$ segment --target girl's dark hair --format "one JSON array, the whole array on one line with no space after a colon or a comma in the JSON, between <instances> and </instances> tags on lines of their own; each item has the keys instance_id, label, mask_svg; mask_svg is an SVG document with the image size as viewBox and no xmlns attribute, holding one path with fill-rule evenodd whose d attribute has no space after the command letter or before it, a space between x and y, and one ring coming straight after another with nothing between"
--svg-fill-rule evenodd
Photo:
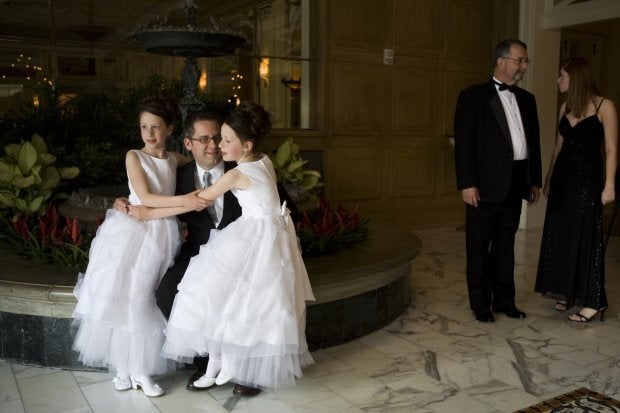
<instances>
[{"instance_id":1,"label":"girl's dark hair","mask_svg":"<svg viewBox=\"0 0 620 413\"><path fill-rule=\"evenodd\" d=\"M143 113L147 112L162 118L167 125L172 125L177 119L179 109L176 100L170 96L162 94L158 94L160 95L148 96L141 100L139 105L138 112L139 117Z\"/></svg>"},{"instance_id":2,"label":"girl's dark hair","mask_svg":"<svg viewBox=\"0 0 620 413\"><path fill-rule=\"evenodd\" d=\"M567 93L567 97L565 113L571 113L576 118L580 118L586 114L588 103L596 96L600 96L601 94L595 77L592 68L586 59L577 57L564 60L560 66L569 76L569 85Z\"/></svg>"},{"instance_id":3,"label":"girl's dark hair","mask_svg":"<svg viewBox=\"0 0 620 413\"><path fill-rule=\"evenodd\" d=\"M226 119L224 123L230 127L236 134L242 142L251 141L255 150L259 147L263 139L271 130L272 124L269 115L262 106L250 101L242 101L230 114Z\"/></svg>"}]
</instances>

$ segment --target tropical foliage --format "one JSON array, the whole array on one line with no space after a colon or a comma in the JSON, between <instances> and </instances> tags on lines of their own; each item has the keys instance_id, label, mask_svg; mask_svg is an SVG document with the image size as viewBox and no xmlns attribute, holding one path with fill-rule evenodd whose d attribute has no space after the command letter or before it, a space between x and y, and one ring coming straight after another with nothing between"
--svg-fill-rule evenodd
<instances>
[{"instance_id":1,"label":"tropical foliage","mask_svg":"<svg viewBox=\"0 0 620 413\"><path fill-rule=\"evenodd\" d=\"M5 147L5 155L0 160L0 208L12 210L28 215L36 214L43 211L45 203L53 196L61 196L58 190L61 185L61 181L75 178L81 171L76 167L56 167L54 164L57 158L48 152L45 142L39 135L35 134L30 141L24 141L18 144L10 144Z\"/></svg>"},{"instance_id":2,"label":"tropical foliage","mask_svg":"<svg viewBox=\"0 0 620 413\"><path fill-rule=\"evenodd\" d=\"M77 218L72 219L60 216L55 202L49 202L44 212L40 214L30 215L18 213L10 218L0 214L0 241L12 251L27 258L35 259L62 266L75 268L82 271L86 268L88 261L88 252L94 233L86 233L81 229Z\"/></svg>"},{"instance_id":3,"label":"tropical foliage","mask_svg":"<svg viewBox=\"0 0 620 413\"><path fill-rule=\"evenodd\" d=\"M44 87L36 90L38 105L30 100L22 100L13 108L0 118L0 145L4 146L11 143L18 143L29 138L36 133L40 135L46 143L50 153L56 156L61 166L78 164L82 172L70 185L70 189L86 188L101 185L104 178L108 185L127 184L124 162L126 152L141 145L139 134L137 109L144 96L162 93L177 99L184 95L181 81L173 78L167 78L154 74L146 78L144 82L125 89L118 89L110 86L94 85L61 102L55 90L50 87ZM226 97L212 94L201 93L198 97L209 109L225 115L230 108ZM171 149L180 150L180 140L170 141ZM180 134L182 129L179 118L175 125L175 130Z\"/></svg>"},{"instance_id":4,"label":"tropical foliage","mask_svg":"<svg viewBox=\"0 0 620 413\"><path fill-rule=\"evenodd\" d=\"M296 185L303 188L307 191L314 191L323 186L321 180L321 175L318 171L303 168L308 162L300 157L300 149L298 145L294 143L293 138L287 138L270 156L276 172L277 181L285 185L289 184Z\"/></svg>"},{"instance_id":5,"label":"tropical foliage","mask_svg":"<svg viewBox=\"0 0 620 413\"><path fill-rule=\"evenodd\" d=\"M361 217L357 205L351 213L340 204L334 209L327 200L321 199L319 207L309 212L303 212L301 221L297 225L297 233L300 239L302 254L306 257L311 257L336 253L366 239L369 234L369 219Z\"/></svg>"},{"instance_id":6,"label":"tropical foliage","mask_svg":"<svg viewBox=\"0 0 620 413\"><path fill-rule=\"evenodd\" d=\"M48 152L46 144L40 136L35 134L30 141L24 141L19 144L10 144L5 147L5 154L0 160L0 240L7 247L18 254L65 266L84 268L88 257L88 246L93 235L83 233L80 229L77 219L62 218L55 207L58 201L67 197L62 191L63 184L77 176L80 171L78 167L55 167L56 157Z\"/></svg>"}]
</instances>

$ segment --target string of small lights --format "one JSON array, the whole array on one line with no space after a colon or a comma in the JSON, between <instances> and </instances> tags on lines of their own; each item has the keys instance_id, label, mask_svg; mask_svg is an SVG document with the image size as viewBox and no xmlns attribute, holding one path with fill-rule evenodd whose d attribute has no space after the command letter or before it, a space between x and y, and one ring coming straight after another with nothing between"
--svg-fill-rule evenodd
<instances>
[{"instance_id":1,"label":"string of small lights","mask_svg":"<svg viewBox=\"0 0 620 413\"><path fill-rule=\"evenodd\" d=\"M20 53L15 60L8 66L0 69L1 70L0 77L2 80L13 79L23 79L29 81L35 81L39 84L47 84L52 86L54 81L43 74L43 67L35 64L31 56Z\"/></svg>"}]
</instances>

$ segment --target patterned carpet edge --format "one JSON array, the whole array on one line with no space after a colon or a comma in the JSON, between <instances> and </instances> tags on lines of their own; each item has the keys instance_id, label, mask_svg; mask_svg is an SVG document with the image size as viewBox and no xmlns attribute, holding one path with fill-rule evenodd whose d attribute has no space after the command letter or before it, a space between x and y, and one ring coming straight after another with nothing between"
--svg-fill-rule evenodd
<instances>
[{"instance_id":1,"label":"patterned carpet edge","mask_svg":"<svg viewBox=\"0 0 620 413\"><path fill-rule=\"evenodd\" d=\"M578 389L550 399L537 404L514 412L515 413L558 413L562 412L569 413L589 412L594 413L620 413L620 401L584 387Z\"/></svg>"}]
</instances>

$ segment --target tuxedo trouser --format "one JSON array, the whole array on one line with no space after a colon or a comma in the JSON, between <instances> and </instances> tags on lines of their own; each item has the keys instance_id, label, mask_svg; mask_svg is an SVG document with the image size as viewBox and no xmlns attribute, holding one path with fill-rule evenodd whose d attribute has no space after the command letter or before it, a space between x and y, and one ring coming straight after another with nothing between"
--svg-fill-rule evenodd
<instances>
[{"instance_id":1,"label":"tuxedo trouser","mask_svg":"<svg viewBox=\"0 0 620 413\"><path fill-rule=\"evenodd\" d=\"M180 254L175 260L174 265L168 269L162 278L155 292L157 305L160 309L167 320L169 319L172 309L177 290L178 285L181 281L192 257L192 255L186 254ZM194 365L197 370L205 371L208 361L208 357L194 357Z\"/></svg>"},{"instance_id":2,"label":"tuxedo trouser","mask_svg":"<svg viewBox=\"0 0 620 413\"><path fill-rule=\"evenodd\" d=\"M515 236L518 229L522 204L522 200L526 195L527 169L527 161L514 161L513 166L513 177L508 195L503 201L495 203L481 200L476 208L466 204L466 241L467 263L466 273L470 307L476 314L489 311L491 307L501 310L510 308L514 306L515 287L514 280L514 252Z\"/></svg>"}]
</instances>

